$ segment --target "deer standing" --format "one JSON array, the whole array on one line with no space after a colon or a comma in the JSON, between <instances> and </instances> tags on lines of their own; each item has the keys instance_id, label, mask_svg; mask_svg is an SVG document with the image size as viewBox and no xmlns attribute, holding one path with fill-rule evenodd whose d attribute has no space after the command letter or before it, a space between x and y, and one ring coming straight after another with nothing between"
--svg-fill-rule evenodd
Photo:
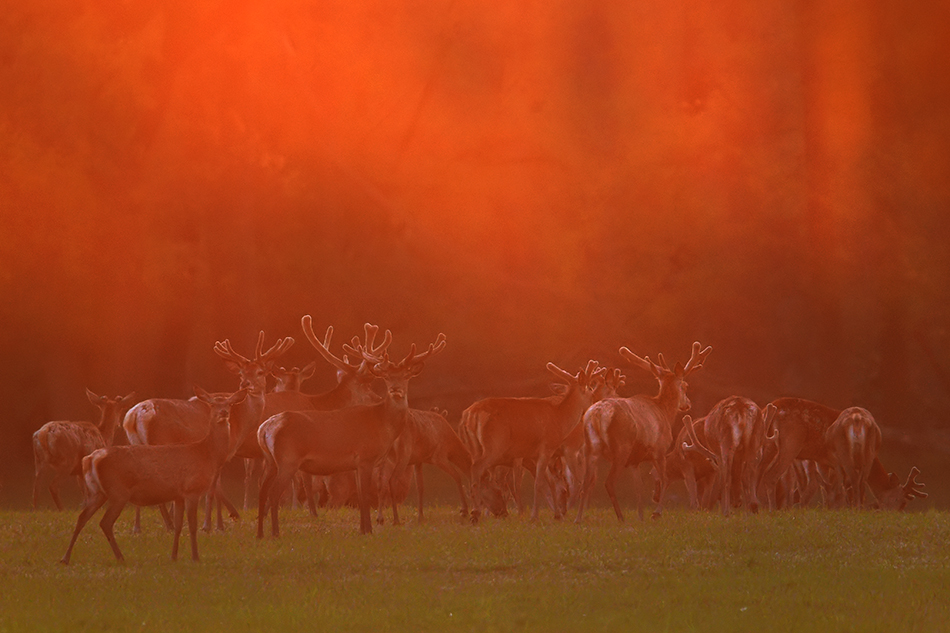
<instances>
[{"instance_id":1,"label":"deer standing","mask_svg":"<svg viewBox=\"0 0 950 633\"><path fill-rule=\"evenodd\" d=\"M86 490L82 483L82 458L97 449L111 446L119 420L132 403L135 396L134 392L122 397L99 396L87 388L86 393L88 401L99 410L97 422L52 421L45 424L33 434L32 442L34 455L35 471L32 499L32 507L36 510L40 490L45 483L58 511L64 509L57 489L65 477L76 476L80 484L80 490Z\"/></svg>"},{"instance_id":2,"label":"deer standing","mask_svg":"<svg viewBox=\"0 0 950 633\"><path fill-rule=\"evenodd\" d=\"M642 359L625 347L620 347L620 354L633 364L652 373L659 383L659 393L653 397L639 395L628 398L606 399L594 404L584 413L586 478L576 520L581 521L593 486L596 480L596 462L602 457L610 460L611 466L605 481L605 486L619 521L623 522L623 516L616 494L616 480L622 470L628 466L633 466L634 483L638 500L638 514L643 519L643 506L640 477L638 467L643 460L652 462L656 485L654 518L658 518L662 509L662 500L667 484L665 459L673 438L672 427L677 415L690 410L690 402L686 394L686 377L700 368L713 348L707 346L702 352L700 342L694 342L690 359L685 366L678 363L670 370L660 354L658 366L647 357Z\"/></svg>"},{"instance_id":3,"label":"deer standing","mask_svg":"<svg viewBox=\"0 0 950 633\"><path fill-rule=\"evenodd\" d=\"M555 453L593 400L592 382L596 374L605 372L590 360L587 367L574 375L549 362L546 368L568 387L562 397L498 397L481 400L468 407L462 414L462 426L466 428L472 454L471 480L473 503L472 520L477 523L480 517L482 498L481 488L486 485L486 472L497 465L510 465L517 468L524 459L534 462L534 496L531 519L537 521L544 485L553 491L556 482L551 479L548 467ZM554 509L556 519L561 519L560 506L556 505Z\"/></svg>"},{"instance_id":4,"label":"deer standing","mask_svg":"<svg viewBox=\"0 0 950 633\"><path fill-rule=\"evenodd\" d=\"M87 522L105 503L109 504L99 524L118 562L125 560L115 539L113 526L125 505L130 502L138 506L175 502L174 535L171 558L176 561L184 514L187 510L193 560L198 561L197 536L197 507L200 496L211 493L222 466L229 456L230 443L229 418L232 408L246 398L247 392L242 390L232 394L210 394L196 387L197 400L209 410L210 427L202 440L187 444L115 446L97 450L83 459L83 473L87 496L61 564L68 564L78 536Z\"/></svg>"},{"instance_id":5,"label":"deer standing","mask_svg":"<svg viewBox=\"0 0 950 633\"><path fill-rule=\"evenodd\" d=\"M134 445L183 444L193 442L205 436L210 423L207 407L196 398L187 400L171 399L150 399L139 403L126 414L123 425L130 443ZM240 377L240 388L246 390L247 396L231 414L230 430L232 442L238 449L246 444L246 437L253 436L262 420L265 402L266 379L277 357L286 352L294 342L293 338L278 339L265 353L263 347L264 332L260 331L253 361L235 352L229 340L215 343L214 350L224 361L227 368ZM227 506L231 516L236 519L239 513L219 489L214 495ZM211 529L210 499L203 529ZM140 511L137 507L133 532L140 532ZM217 529L224 530L219 507Z\"/></svg>"},{"instance_id":6,"label":"deer standing","mask_svg":"<svg viewBox=\"0 0 950 633\"><path fill-rule=\"evenodd\" d=\"M280 495L298 469L316 475L326 475L355 470L360 501L361 533L372 533L368 490L373 484L372 470L389 452L395 439L405 426L408 413L407 389L409 381L421 372L427 359L445 348L445 335L440 334L424 353L416 354L414 344L408 355L396 363L391 362L388 355L378 356L362 345L347 350L367 362L371 371L385 382L385 398L377 404L359 405L328 411L287 411L268 418L258 430L258 440L265 459L265 473L260 492L258 523L258 538L263 538L263 524L267 511L271 512L273 536L279 536L278 509Z\"/></svg>"}]
</instances>

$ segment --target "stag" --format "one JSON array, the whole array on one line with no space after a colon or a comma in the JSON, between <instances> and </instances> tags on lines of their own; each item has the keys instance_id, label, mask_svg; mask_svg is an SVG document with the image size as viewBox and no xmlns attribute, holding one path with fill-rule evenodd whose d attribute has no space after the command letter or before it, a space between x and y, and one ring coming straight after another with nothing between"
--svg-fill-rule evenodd
<instances>
[{"instance_id":1,"label":"stag","mask_svg":"<svg viewBox=\"0 0 950 633\"><path fill-rule=\"evenodd\" d=\"M317 476L356 470L360 501L361 533L372 533L368 490L372 483L372 470L389 452L395 439L405 426L408 413L407 387L410 379L420 374L427 359L445 348L445 335L440 334L424 353L417 354L413 344L408 355L396 363L392 363L387 353L380 357L362 345L345 349L368 363L370 370L386 384L385 399L375 404L354 406L328 411L287 411L268 418L258 429L258 441L265 458L265 473L259 498L258 538L263 538L263 524L267 511L271 513L273 536L279 536L278 509L280 495L298 469Z\"/></svg>"},{"instance_id":2,"label":"stag","mask_svg":"<svg viewBox=\"0 0 950 633\"><path fill-rule=\"evenodd\" d=\"M88 401L99 410L97 422L52 421L45 424L33 434L32 442L34 451L35 473L31 506L36 510L40 490L45 482L57 510L64 509L57 489L65 477L76 476L81 490L85 491L82 481L82 459L95 450L111 446L119 420L132 403L135 396L134 392L122 397L99 396L87 388L86 393Z\"/></svg>"},{"instance_id":3,"label":"stag","mask_svg":"<svg viewBox=\"0 0 950 633\"><path fill-rule=\"evenodd\" d=\"M801 398L783 397L771 402L776 408L774 424L778 434L776 454L762 476L759 496L767 496L770 509L775 510L776 484L796 460L813 460L820 470L837 469L837 461L832 447L827 440L827 431L843 411ZM903 509L912 499L928 497L923 491L924 484L915 480L920 471L916 467L912 468L906 482L902 485L896 475L885 470L876 456L872 461L868 478L868 483L880 506L887 509Z\"/></svg>"},{"instance_id":4,"label":"stag","mask_svg":"<svg viewBox=\"0 0 950 633\"><path fill-rule=\"evenodd\" d=\"M633 364L652 373L659 383L659 393L653 397L639 395L628 398L605 399L591 406L584 414L586 476L576 521L580 523L596 478L596 462L605 457L611 465L604 484L618 519L623 522L623 515L616 494L616 481L621 471L628 466L633 466L634 481L638 502L638 514L643 519L643 506L639 468L640 462L651 461L657 485L654 500L657 505L652 517L658 518L662 510L662 500L667 484L666 455L672 442L672 426L677 415L691 409L687 393L686 377L701 368L712 347L701 348L700 342L693 342L691 358L685 366L678 363L671 370L660 354L658 366L647 357L641 358L625 347L620 347L620 354Z\"/></svg>"},{"instance_id":5,"label":"stag","mask_svg":"<svg viewBox=\"0 0 950 633\"><path fill-rule=\"evenodd\" d=\"M543 486L554 489L556 482L551 480L548 467L555 453L593 399L593 379L605 370L598 369L596 361L589 361L586 368L573 375L549 362L546 369L568 386L561 397L499 397L480 400L463 411L462 422L470 441L473 460L471 474L473 504L472 521L478 523L482 501L481 490L487 470L499 465L510 465L517 468L522 461L528 460L534 464L534 495L531 519L537 521L539 514L539 503L544 493ZM561 518L560 508L556 505L554 509L556 520Z\"/></svg>"},{"instance_id":6,"label":"stag","mask_svg":"<svg viewBox=\"0 0 950 633\"><path fill-rule=\"evenodd\" d=\"M209 410L210 427L200 441L184 444L115 446L97 450L83 459L83 473L86 489L86 497L67 550L60 563L68 564L78 536L89 519L108 501L108 506L100 524L118 562L125 560L114 537L113 526L125 505L130 502L138 506L174 502L175 508L172 560L176 560L184 514L187 510L193 560L198 561L197 536L197 507L200 496L210 494L216 483L220 469L229 456L230 444L229 420L232 408L246 399L247 391L243 389L233 394L210 394L196 387L197 400Z\"/></svg>"},{"instance_id":7,"label":"stag","mask_svg":"<svg viewBox=\"0 0 950 633\"><path fill-rule=\"evenodd\" d=\"M866 489L872 466L880 448L882 437L880 429L870 412L863 408L854 406L845 409L829 427L825 435L825 440L832 452L837 470L840 483L844 488L844 496L849 505L856 507L864 506Z\"/></svg>"}]
</instances>

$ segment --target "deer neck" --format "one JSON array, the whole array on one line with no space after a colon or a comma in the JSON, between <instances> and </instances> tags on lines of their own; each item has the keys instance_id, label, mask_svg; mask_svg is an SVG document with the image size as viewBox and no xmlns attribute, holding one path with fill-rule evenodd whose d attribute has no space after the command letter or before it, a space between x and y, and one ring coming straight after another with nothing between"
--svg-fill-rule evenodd
<instances>
[{"instance_id":1,"label":"deer neck","mask_svg":"<svg viewBox=\"0 0 950 633\"><path fill-rule=\"evenodd\" d=\"M244 401L232 407L230 414L230 434L236 446L240 446L249 435L256 433L257 429L263 421L263 415L265 403L265 395L263 391L249 391Z\"/></svg>"},{"instance_id":2,"label":"deer neck","mask_svg":"<svg viewBox=\"0 0 950 633\"><path fill-rule=\"evenodd\" d=\"M586 390L574 384L558 405L558 410L562 413L558 418L558 424L562 436L566 436L577 424L588 407L592 404L593 398Z\"/></svg>"},{"instance_id":3,"label":"deer neck","mask_svg":"<svg viewBox=\"0 0 950 633\"><path fill-rule=\"evenodd\" d=\"M96 425L102 437L105 446L110 447L112 446L119 415L118 404L110 404L103 408L100 413L99 423Z\"/></svg>"}]
</instances>

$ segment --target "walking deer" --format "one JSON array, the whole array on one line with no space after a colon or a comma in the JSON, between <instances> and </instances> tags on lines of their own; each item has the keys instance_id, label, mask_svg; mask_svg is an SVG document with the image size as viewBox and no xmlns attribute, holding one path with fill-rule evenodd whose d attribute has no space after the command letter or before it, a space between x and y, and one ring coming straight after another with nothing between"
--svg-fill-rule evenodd
<instances>
[{"instance_id":1,"label":"walking deer","mask_svg":"<svg viewBox=\"0 0 950 633\"><path fill-rule=\"evenodd\" d=\"M782 397L771 402L776 408L774 424L778 433L777 452L762 476L759 494L767 496L770 509L775 509L776 485L781 477L796 460L813 460L819 469L837 469L837 462L834 452L826 437L827 431L840 415L842 411L808 400L791 397ZM906 482L902 485L896 475L887 472L876 456L872 461L868 479L868 483L880 506L887 509L903 509L910 500L928 496L922 489L925 485L915 480L920 471L913 467ZM826 497L832 493L826 487Z\"/></svg>"},{"instance_id":2,"label":"walking deer","mask_svg":"<svg viewBox=\"0 0 950 633\"><path fill-rule=\"evenodd\" d=\"M87 388L86 393L88 401L98 409L99 414L96 422L51 421L44 425L32 435L35 469L32 501L32 507L36 510L40 490L45 483L57 509L62 511L63 507L58 490L59 486L66 477L76 476L82 491L86 490L82 483L82 458L97 449L111 446L120 419L132 403L135 396L134 392L122 397L99 396Z\"/></svg>"},{"instance_id":3,"label":"walking deer","mask_svg":"<svg viewBox=\"0 0 950 633\"><path fill-rule=\"evenodd\" d=\"M176 561L184 512L187 511L193 561L198 559L197 537L197 507L200 496L210 493L217 480L220 469L229 456L230 444L229 419L232 408L246 399L247 391L242 390L232 394L210 394L196 387L197 400L209 410L210 427L201 441L185 444L115 446L97 450L83 459L83 473L87 496L61 564L68 564L78 536L90 518L105 504L109 504L101 521L100 526L118 562L125 560L114 536L114 523L127 503L144 506L175 502L174 535L171 558Z\"/></svg>"},{"instance_id":4,"label":"walking deer","mask_svg":"<svg viewBox=\"0 0 950 633\"><path fill-rule=\"evenodd\" d=\"M126 414L123 425L130 443L134 445L183 444L193 442L205 436L209 427L208 408L196 398L187 400L171 399L150 399L139 403ZM224 360L226 367L240 377L240 387L247 391L247 396L231 413L230 433L232 443L239 449L246 444L246 438L255 433L262 420L265 402L266 379L276 359L293 345L294 339L290 337L280 339L264 353L263 348L264 331L260 331L253 361L235 352L229 340L214 343L214 352ZM237 510L219 490L215 496L226 505L232 518L238 518ZM133 532L140 532L140 513L137 507ZM211 529L210 502L203 529ZM219 508L217 529L224 530Z\"/></svg>"},{"instance_id":5,"label":"walking deer","mask_svg":"<svg viewBox=\"0 0 950 633\"><path fill-rule=\"evenodd\" d=\"M643 506L639 466L644 461L652 462L656 485L654 518L660 517L667 481L665 459L673 438L672 427L677 415L690 410L690 402L686 393L688 376L702 367L712 348L701 349L700 342L694 342L690 359L685 366L678 363L671 370L659 354L660 365L653 363L648 357L641 358L625 347L620 347L620 354L634 365L652 373L659 384L659 393L653 397L639 395L628 398L605 399L591 406L584 415L586 478L576 520L581 521L596 478L596 463L601 458L606 458L611 465L604 484L619 521L623 522L623 516L616 494L616 479L626 466L633 466L634 483L638 500L638 514L643 519Z\"/></svg>"},{"instance_id":6,"label":"walking deer","mask_svg":"<svg viewBox=\"0 0 950 633\"><path fill-rule=\"evenodd\" d=\"M420 374L427 359L445 348L445 336L441 332L425 352L417 354L415 344L410 349L410 353L397 363L391 362L387 352L379 357L362 344L344 349L366 361L371 372L385 382L385 398L377 404L359 405L328 411L287 411L268 418L258 430L258 440L265 459L265 473L259 498L258 538L263 538L263 524L267 511L271 513L273 536L279 536L278 509L280 495L298 469L318 476L356 470L360 501L361 533L372 533L368 489L373 485L372 470L389 452L395 439L405 427L408 410L407 390L409 381Z\"/></svg>"},{"instance_id":7,"label":"walking deer","mask_svg":"<svg viewBox=\"0 0 950 633\"><path fill-rule=\"evenodd\" d=\"M534 497L531 519L538 520L539 506L545 486L553 490L556 484L550 477L548 467L555 453L593 400L593 381L595 376L603 373L595 361L589 361L586 368L573 375L549 362L546 368L568 387L561 397L498 397L481 400L468 407L462 414L462 426L466 428L472 454L471 482L473 502L472 521L478 523L486 474L492 468L499 465L510 465L517 468L521 461L528 460L534 463ZM555 505L555 519L561 519L560 507Z\"/></svg>"}]
</instances>

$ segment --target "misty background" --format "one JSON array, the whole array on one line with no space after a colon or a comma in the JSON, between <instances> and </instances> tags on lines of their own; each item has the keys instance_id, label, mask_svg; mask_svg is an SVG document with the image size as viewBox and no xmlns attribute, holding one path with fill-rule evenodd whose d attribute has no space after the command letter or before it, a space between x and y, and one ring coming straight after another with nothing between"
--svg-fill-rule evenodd
<instances>
[{"instance_id":1,"label":"misty background","mask_svg":"<svg viewBox=\"0 0 950 633\"><path fill-rule=\"evenodd\" d=\"M335 352L368 321L392 330L394 355L446 333L447 347L409 387L412 406L448 408L450 423L475 399L492 395L549 395L547 361L574 372L589 359L625 368L617 348L685 363L694 339L714 348L703 369L689 380L694 414L703 415L722 397L744 394L762 404L780 396L800 396L838 407L868 407L886 433L881 461L903 478L916 463L932 496L914 508L950 504L950 295L950 5L943 3L738 1L500 3L472 0L412 2L214 0L122 3L118 6L45 0L4 4L0 25L0 441L0 505L25 508L33 475L30 435L49 419L92 419L84 388L112 396L189 397L195 383L213 391L238 388L211 346L226 337L247 356L263 329L267 348L280 336L298 340L280 364L301 366L318 357L300 330L300 316L311 313L318 334L332 324ZM624 395L657 391L653 377L628 367ZM332 387L334 370L320 358L309 393Z\"/></svg>"}]
</instances>

